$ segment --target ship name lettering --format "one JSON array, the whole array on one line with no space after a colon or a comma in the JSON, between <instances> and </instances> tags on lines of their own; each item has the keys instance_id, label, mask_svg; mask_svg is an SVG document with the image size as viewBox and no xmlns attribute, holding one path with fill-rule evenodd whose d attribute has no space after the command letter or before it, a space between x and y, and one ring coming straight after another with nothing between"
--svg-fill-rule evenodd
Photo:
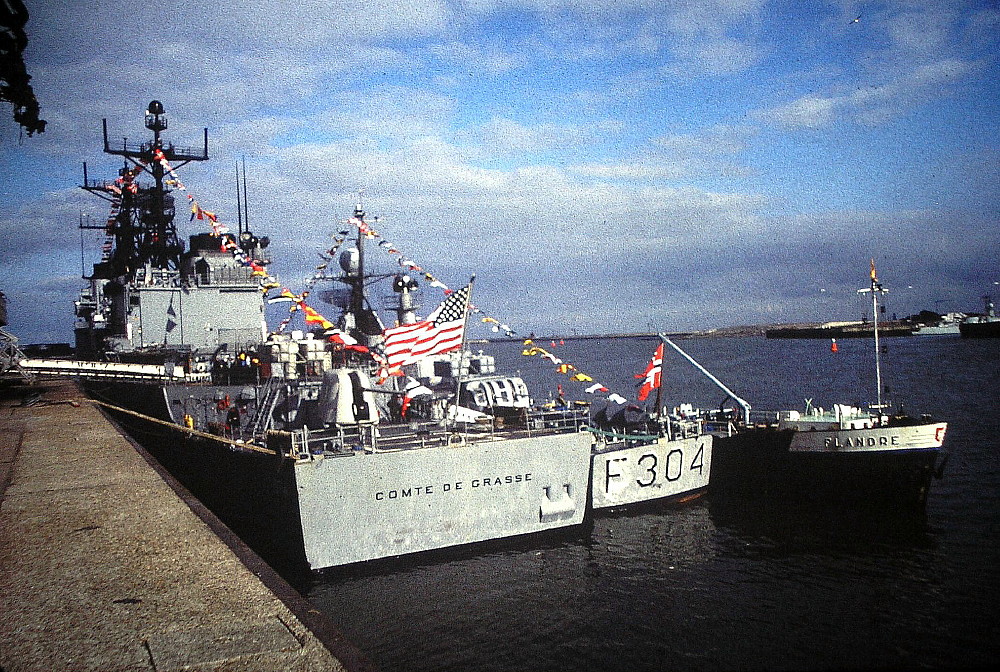
<instances>
[{"instance_id":1,"label":"ship name lettering","mask_svg":"<svg viewBox=\"0 0 1000 672\"><path fill-rule=\"evenodd\" d=\"M432 495L442 492L460 491L466 483L461 481L443 483L439 486L435 485L414 486L380 491L375 491L375 501L382 501L406 499L418 497L422 495ZM528 482L532 481L532 473L511 474L500 476L492 476L474 479L470 481L471 488L491 487Z\"/></svg>"},{"instance_id":2,"label":"ship name lettering","mask_svg":"<svg viewBox=\"0 0 1000 672\"><path fill-rule=\"evenodd\" d=\"M386 491L379 491L374 494L377 501L388 500L403 499L421 495L434 494L434 486L430 485L424 486L417 486L406 488L395 489Z\"/></svg>"},{"instance_id":3,"label":"ship name lettering","mask_svg":"<svg viewBox=\"0 0 1000 672\"><path fill-rule=\"evenodd\" d=\"M642 468L641 474L648 474L648 477L637 478L635 482L640 487L649 487L655 485L660 476L668 482L674 482L682 477L684 459L682 450L674 448L665 455L665 463L661 474L657 471L658 463L657 455L650 453L644 454L636 461ZM698 459L699 452L691 466L691 470L701 470L702 466Z\"/></svg>"},{"instance_id":4,"label":"ship name lettering","mask_svg":"<svg viewBox=\"0 0 1000 672\"><path fill-rule=\"evenodd\" d=\"M824 448L854 448L899 446L899 435L883 436L876 437L870 436L846 437L845 441L842 445L838 437L829 437L824 439Z\"/></svg>"},{"instance_id":5,"label":"ship name lettering","mask_svg":"<svg viewBox=\"0 0 1000 672\"><path fill-rule=\"evenodd\" d=\"M511 484L531 481L531 473L519 474L508 475L501 477L485 477L481 479L473 479L471 482L471 487L476 488L490 486L497 486L505 484Z\"/></svg>"},{"instance_id":6,"label":"ship name lettering","mask_svg":"<svg viewBox=\"0 0 1000 672\"><path fill-rule=\"evenodd\" d=\"M626 457L619 457L621 458L607 459L606 461L605 476L605 492L610 492L612 479L619 479L624 475L620 472L612 473L612 463L621 462L626 462L628 458Z\"/></svg>"}]
</instances>

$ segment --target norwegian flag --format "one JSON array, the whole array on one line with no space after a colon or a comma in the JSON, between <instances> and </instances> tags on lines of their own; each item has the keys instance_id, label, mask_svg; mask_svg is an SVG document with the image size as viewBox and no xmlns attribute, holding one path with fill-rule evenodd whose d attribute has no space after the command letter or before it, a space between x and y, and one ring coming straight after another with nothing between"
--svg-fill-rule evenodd
<instances>
[{"instance_id":1,"label":"norwegian flag","mask_svg":"<svg viewBox=\"0 0 1000 672\"><path fill-rule=\"evenodd\" d=\"M661 387L661 377L663 353L664 353L663 342L657 348L652 358L643 374L637 374L635 378L642 378L643 382L638 393L638 401L645 401L652 390Z\"/></svg>"},{"instance_id":2,"label":"norwegian flag","mask_svg":"<svg viewBox=\"0 0 1000 672\"><path fill-rule=\"evenodd\" d=\"M386 329L383 333L386 365L389 375L399 375L402 367L433 355L446 353L459 349L462 343L472 284L454 292L423 321L412 324Z\"/></svg>"}]
</instances>

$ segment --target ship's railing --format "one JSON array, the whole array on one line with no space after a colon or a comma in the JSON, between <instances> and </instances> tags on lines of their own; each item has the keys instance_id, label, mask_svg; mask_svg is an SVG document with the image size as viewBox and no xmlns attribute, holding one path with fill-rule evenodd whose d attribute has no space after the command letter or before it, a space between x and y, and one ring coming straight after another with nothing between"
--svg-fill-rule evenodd
<instances>
[{"instance_id":1,"label":"ship's railing","mask_svg":"<svg viewBox=\"0 0 1000 672\"><path fill-rule=\"evenodd\" d=\"M245 267L216 266L208 269L200 270L188 277L194 280L194 284L200 286L241 286L251 284L255 286L258 284L251 268Z\"/></svg>"},{"instance_id":2,"label":"ship's railing","mask_svg":"<svg viewBox=\"0 0 1000 672\"><path fill-rule=\"evenodd\" d=\"M267 446L299 460L310 460L325 457L348 455L358 452L370 452L375 449L376 439L376 430L374 425L356 425L318 431L311 431L306 427L293 432L273 431L267 433Z\"/></svg>"},{"instance_id":3,"label":"ship's railing","mask_svg":"<svg viewBox=\"0 0 1000 672\"><path fill-rule=\"evenodd\" d=\"M778 411L752 410L747 416L746 422L742 418L736 419L724 412L703 411L701 416L706 432L718 436L732 436L750 428L772 428L777 427L780 413Z\"/></svg>"},{"instance_id":4,"label":"ship's railing","mask_svg":"<svg viewBox=\"0 0 1000 672\"><path fill-rule=\"evenodd\" d=\"M21 367L32 373L41 375L76 376L87 378L110 378L127 380L138 379L165 381L180 381L185 379L185 373L181 367L170 367L159 364L148 364L71 360L41 359L23 359L20 363Z\"/></svg>"},{"instance_id":5,"label":"ship's railing","mask_svg":"<svg viewBox=\"0 0 1000 672\"><path fill-rule=\"evenodd\" d=\"M496 421L500 418L489 418L479 422L444 423L436 421L336 427L320 430L301 429L294 432L271 432L268 446L283 441L283 451L301 460L347 455L356 452L388 452L445 446L458 446L477 443L582 431L586 429L587 411L567 410L563 411L540 411L527 414L527 422Z\"/></svg>"},{"instance_id":6,"label":"ship's railing","mask_svg":"<svg viewBox=\"0 0 1000 672\"><path fill-rule=\"evenodd\" d=\"M113 154L128 156L151 156L155 146L151 142L131 143L126 139L119 143L105 140L105 152ZM167 159L172 162L191 160L204 160L208 158L207 151L207 134L206 137L206 148L190 148L176 147L172 144L165 145L161 148Z\"/></svg>"},{"instance_id":7,"label":"ship's railing","mask_svg":"<svg viewBox=\"0 0 1000 672\"><path fill-rule=\"evenodd\" d=\"M83 188L90 190L106 191L110 192L114 189L121 189L115 180L87 179L83 183ZM85 223L80 225L79 228L84 229L102 229L106 228L106 223L94 224ZM151 183L136 181L132 182L140 189L147 189L151 187Z\"/></svg>"},{"instance_id":8,"label":"ship's railing","mask_svg":"<svg viewBox=\"0 0 1000 672\"><path fill-rule=\"evenodd\" d=\"M263 433L270 428L270 419L276 405L280 398L280 393L282 389L282 380L275 378L267 378L262 389L262 395L256 406L255 413L250 422L250 435L257 436Z\"/></svg>"},{"instance_id":9,"label":"ship's railing","mask_svg":"<svg viewBox=\"0 0 1000 672\"><path fill-rule=\"evenodd\" d=\"M408 425L385 425L380 428L378 439L378 451L403 450L437 445L457 445L582 431L586 426L588 418L586 410L560 410L526 409L526 413L513 418L487 417L477 422L442 423L438 422L416 423Z\"/></svg>"},{"instance_id":10,"label":"ship's railing","mask_svg":"<svg viewBox=\"0 0 1000 672\"><path fill-rule=\"evenodd\" d=\"M649 422L625 427L600 427L592 426L587 429L607 445L624 445L628 447L648 444L664 438L669 441L696 438L710 432L701 418L688 418L680 419L672 417L665 422L660 424L653 420Z\"/></svg>"},{"instance_id":11,"label":"ship's railing","mask_svg":"<svg viewBox=\"0 0 1000 672\"><path fill-rule=\"evenodd\" d=\"M180 287L180 275L178 271L169 269L148 268L137 271L136 277L137 281L141 286L164 287Z\"/></svg>"},{"instance_id":12,"label":"ship's railing","mask_svg":"<svg viewBox=\"0 0 1000 672\"><path fill-rule=\"evenodd\" d=\"M563 431L576 431L589 422L589 410L585 408L570 408L562 409L530 409L524 415L527 432L548 430Z\"/></svg>"}]
</instances>

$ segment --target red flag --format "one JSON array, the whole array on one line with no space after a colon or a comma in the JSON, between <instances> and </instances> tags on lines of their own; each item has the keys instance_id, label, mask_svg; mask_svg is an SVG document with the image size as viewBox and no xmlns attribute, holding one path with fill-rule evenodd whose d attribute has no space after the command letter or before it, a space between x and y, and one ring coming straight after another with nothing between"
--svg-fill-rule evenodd
<instances>
[{"instance_id":1,"label":"red flag","mask_svg":"<svg viewBox=\"0 0 1000 672\"><path fill-rule=\"evenodd\" d=\"M399 371L402 366L415 363L428 356L450 352L459 349L462 343L471 287L470 285L458 291L454 292L429 315L425 321L384 330L384 346L388 372L390 375Z\"/></svg>"},{"instance_id":2,"label":"red flag","mask_svg":"<svg viewBox=\"0 0 1000 672\"><path fill-rule=\"evenodd\" d=\"M635 375L636 378L642 378L643 382L638 394L638 401L645 401L652 390L661 387L661 378L663 351L663 342L657 348L644 373Z\"/></svg>"},{"instance_id":3,"label":"red flag","mask_svg":"<svg viewBox=\"0 0 1000 672\"><path fill-rule=\"evenodd\" d=\"M346 346L358 345L358 341L348 334L338 330L335 330L331 332L329 331L325 334L329 342L337 345Z\"/></svg>"}]
</instances>

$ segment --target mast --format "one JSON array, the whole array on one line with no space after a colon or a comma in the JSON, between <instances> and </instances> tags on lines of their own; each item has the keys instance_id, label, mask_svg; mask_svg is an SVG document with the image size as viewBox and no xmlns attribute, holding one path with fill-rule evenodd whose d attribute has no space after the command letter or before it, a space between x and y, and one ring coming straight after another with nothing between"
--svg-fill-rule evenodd
<instances>
[{"instance_id":1,"label":"mast","mask_svg":"<svg viewBox=\"0 0 1000 672\"><path fill-rule=\"evenodd\" d=\"M243 195L243 221L246 231L250 231L249 216L249 209L246 170L245 159L245 155L242 160Z\"/></svg>"},{"instance_id":2,"label":"mast","mask_svg":"<svg viewBox=\"0 0 1000 672\"><path fill-rule=\"evenodd\" d=\"M364 233L365 212L361 207L360 201L354 209L354 217L363 225L358 227L358 239L356 245L358 252L358 275L357 282L351 285L351 312L357 315L361 315L365 308L365 231Z\"/></svg>"},{"instance_id":3,"label":"mast","mask_svg":"<svg viewBox=\"0 0 1000 672\"><path fill-rule=\"evenodd\" d=\"M463 365L466 355L466 344L468 317L468 310L471 303L471 297L474 281L476 277L474 273L470 278L469 287L463 312L463 317L461 343L459 350L458 371L456 377L456 385L454 395L455 415L454 413L455 422L457 422L460 393L463 377Z\"/></svg>"},{"instance_id":4,"label":"mast","mask_svg":"<svg viewBox=\"0 0 1000 672\"><path fill-rule=\"evenodd\" d=\"M243 230L242 203L241 196L240 181L239 164L237 161L236 168L236 193L237 201L238 223L238 234L242 234Z\"/></svg>"},{"instance_id":5,"label":"mast","mask_svg":"<svg viewBox=\"0 0 1000 672\"><path fill-rule=\"evenodd\" d=\"M108 137L107 119L103 120L104 152L126 159L116 182L90 181L84 164L84 189L112 202L114 206L113 217L106 225L83 224L80 228L103 229L114 238L114 250L107 262L95 270L95 276L109 279L131 273L145 264L164 269L178 269L184 249L174 223L174 202L165 173L164 160L176 169L192 161L208 160L208 130L204 129L204 149L177 148L171 143L165 144L160 134L169 127L162 102L152 100L145 111L145 127L152 132L152 140L138 144L130 144L124 137L120 146L113 146ZM138 175L141 171L149 175L155 180L152 186L138 184Z\"/></svg>"},{"instance_id":6,"label":"mast","mask_svg":"<svg viewBox=\"0 0 1000 672\"><path fill-rule=\"evenodd\" d=\"M876 379L877 391L877 408L880 412L883 407L882 400L882 389L880 363L880 354L878 324L878 304L877 295L887 293L888 290L884 289L878 281L874 259L872 259L870 269L870 288L859 289L857 293L865 293L870 292L872 296L873 314L873 325L875 356Z\"/></svg>"},{"instance_id":7,"label":"mast","mask_svg":"<svg viewBox=\"0 0 1000 672\"><path fill-rule=\"evenodd\" d=\"M371 347L378 342L384 329L381 319L368 303L365 291L366 274L365 265L365 238L369 235L369 230L364 219L366 215L360 202L356 206L351 220L358 229L355 248L342 252L340 256L340 265L344 273L338 280L349 286L349 297L341 305L343 312L341 318L342 328L365 345ZM388 275L371 277L391 277Z\"/></svg>"}]
</instances>

